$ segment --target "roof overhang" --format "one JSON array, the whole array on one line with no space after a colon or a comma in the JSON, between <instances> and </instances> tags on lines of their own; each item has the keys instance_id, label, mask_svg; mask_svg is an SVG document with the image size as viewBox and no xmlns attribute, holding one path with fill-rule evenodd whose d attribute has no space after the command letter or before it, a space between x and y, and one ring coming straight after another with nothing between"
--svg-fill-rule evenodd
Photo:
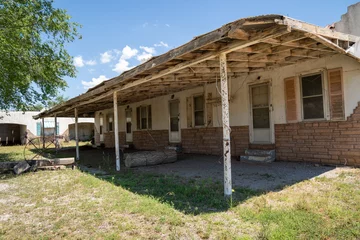
<instances>
[{"instance_id":1,"label":"roof overhang","mask_svg":"<svg viewBox=\"0 0 360 240\"><path fill-rule=\"evenodd\" d=\"M227 54L228 76L239 76L250 73L266 71L276 68L314 59L321 58L337 54L343 54L353 58L360 62L358 58L347 51L354 43L359 41L360 37L337 32L330 29L320 27L280 15L267 15L255 17L244 18L227 24L215 30L197 37L185 44L152 59L136 67L98 85L84 93L35 116L35 119L54 116L63 117L74 116L74 111L76 107L80 116L93 116L94 112L113 107L113 95L116 91L119 105L124 105L163 95L169 94L215 82L219 74L219 64L218 57L222 52Z\"/></svg>"}]
</instances>

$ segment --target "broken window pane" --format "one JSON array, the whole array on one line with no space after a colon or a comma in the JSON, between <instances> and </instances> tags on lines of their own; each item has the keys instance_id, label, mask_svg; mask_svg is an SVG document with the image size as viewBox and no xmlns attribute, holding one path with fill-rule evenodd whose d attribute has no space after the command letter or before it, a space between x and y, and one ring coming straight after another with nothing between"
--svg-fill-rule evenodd
<instances>
[{"instance_id":1,"label":"broken window pane","mask_svg":"<svg viewBox=\"0 0 360 240\"><path fill-rule=\"evenodd\" d=\"M319 119L324 118L323 101L323 97L321 96L317 97L303 98L303 105L304 119Z\"/></svg>"}]
</instances>

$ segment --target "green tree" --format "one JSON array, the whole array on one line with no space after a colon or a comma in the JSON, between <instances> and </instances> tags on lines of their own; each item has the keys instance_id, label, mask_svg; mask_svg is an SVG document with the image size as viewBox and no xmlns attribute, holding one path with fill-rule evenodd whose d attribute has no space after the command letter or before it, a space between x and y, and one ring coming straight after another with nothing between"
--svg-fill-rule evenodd
<instances>
[{"instance_id":1,"label":"green tree","mask_svg":"<svg viewBox=\"0 0 360 240\"><path fill-rule=\"evenodd\" d=\"M21 110L25 111L35 106L40 102L44 104L50 99L54 97L59 90L64 90L67 86L66 82L63 78L66 76L75 77L76 70L73 64L72 58L65 49L66 44L73 41L80 36L78 32L79 24L70 21L70 17L65 10L54 8L52 0L0 0L0 109L6 110L13 109Z\"/></svg>"},{"instance_id":2,"label":"green tree","mask_svg":"<svg viewBox=\"0 0 360 240\"><path fill-rule=\"evenodd\" d=\"M68 97L64 97L63 95L58 95L52 99L48 100L46 104L47 109L48 108L51 108L68 100Z\"/></svg>"}]
</instances>

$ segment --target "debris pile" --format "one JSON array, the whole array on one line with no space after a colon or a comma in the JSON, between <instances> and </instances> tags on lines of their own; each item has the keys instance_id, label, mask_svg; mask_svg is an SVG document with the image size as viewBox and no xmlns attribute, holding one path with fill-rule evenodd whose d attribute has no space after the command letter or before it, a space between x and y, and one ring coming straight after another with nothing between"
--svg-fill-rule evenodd
<instances>
[{"instance_id":1,"label":"debris pile","mask_svg":"<svg viewBox=\"0 0 360 240\"><path fill-rule=\"evenodd\" d=\"M75 161L73 157L71 158L59 158L53 159L31 160L18 161L4 162L0 162L0 172L4 173L5 172L10 172L12 171L17 175L27 172L33 172L39 170L55 170L66 169L68 165L74 168Z\"/></svg>"}]
</instances>

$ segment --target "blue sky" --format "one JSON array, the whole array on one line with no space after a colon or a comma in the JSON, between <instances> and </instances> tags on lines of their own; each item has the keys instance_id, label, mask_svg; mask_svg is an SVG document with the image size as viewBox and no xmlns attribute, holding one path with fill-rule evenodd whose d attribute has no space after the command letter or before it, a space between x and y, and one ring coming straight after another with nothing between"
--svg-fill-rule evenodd
<instances>
[{"instance_id":1,"label":"blue sky","mask_svg":"<svg viewBox=\"0 0 360 240\"><path fill-rule=\"evenodd\" d=\"M117 76L123 71L139 64L153 55L159 55L190 40L194 37L212 30L238 18L272 13L285 15L314 24L325 26L339 20L342 14L346 13L348 6L358 1L347 0L337 1L333 0L323 1L308 0L298 1L272 1L268 0L248 1L237 0L231 1L215 1L211 0L205 1L188 0L146 1L135 0L131 1L111 0L55 0L55 6L66 9L74 21L79 23L83 26L80 30L82 40L77 40L67 46L68 51L74 58L74 63L77 67L77 78L65 78L69 86L63 94L68 97L74 97L86 91L87 88L106 79Z\"/></svg>"}]
</instances>

